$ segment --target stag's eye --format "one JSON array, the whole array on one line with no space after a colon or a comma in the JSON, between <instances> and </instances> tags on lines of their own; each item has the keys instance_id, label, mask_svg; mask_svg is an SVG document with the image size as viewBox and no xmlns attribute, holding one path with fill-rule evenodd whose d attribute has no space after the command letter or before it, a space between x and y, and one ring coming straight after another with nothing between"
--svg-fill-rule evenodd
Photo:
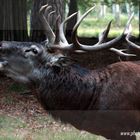
<instances>
[{"instance_id":1,"label":"stag's eye","mask_svg":"<svg viewBox=\"0 0 140 140\"><path fill-rule=\"evenodd\" d=\"M35 48L32 48L24 50L26 56L34 56L38 54L38 50Z\"/></svg>"},{"instance_id":2,"label":"stag's eye","mask_svg":"<svg viewBox=\"0 0 140 140\"><path fill-rule=\"evenodd\" d=\"M34 54L38 54L38 51L36 49L32 49L32 51Z\"/></svg>"}]
</instances>

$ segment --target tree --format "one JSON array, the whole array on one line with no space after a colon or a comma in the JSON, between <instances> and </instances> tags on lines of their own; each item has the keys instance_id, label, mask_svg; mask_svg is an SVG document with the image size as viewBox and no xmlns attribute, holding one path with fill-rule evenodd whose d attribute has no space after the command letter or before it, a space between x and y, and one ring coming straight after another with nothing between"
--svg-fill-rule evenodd
<instances>
[{"instance_id":1,"label":"tree","mask_svg":"<svg viewBox=\"0 0 140 140\"><path fill-rule=\"evenodd\" d=\"M0 40L12 40L23 41L27 40L28 37L27 32L27 17L26 4L26 0L1 0L0 11Z\"/></svg>"},{"instance_id":2,"label":"tree","mask_svg":"<svg viewBox=\"0 0 140 140\"><path fill-rule=\"evenodd\" d=\"M44 34L43 28L41 24L41 22L39 16L39 10L41 7L42 6L46 4L49 4L51 7L52 5L52 7L51 11L55 10L56 11L52 16L52 20L49 21L51 22L49 23L53 29L56 23L56 18L59 14L61 17L61 22L64 18L64 1L62 0L34 0L32 11L31 18L31 41L33 41L40 42L45 40L46 38L46 36Z\"/></svg>"},{"instance_id":3,"label":"tree","mask_svg":"<svg viewBox=\"0 0 140 140\"><path fill-rule=\"evenodd\" d=\"M72 30L77 21L77 16L74 16L72 20L71 20L67 23L66 32L66 36L71 37ZM70 0L69 5L69 11L68 16L69 16L78 11L78 9L77 0Z\"/></svg>"},{"instance_id":4,"label":"tree","mask_svg":"<svg viewBox=\"0 0 140 140\"><path fill-rule=\"evenodd\" d=\"M120 5L118 3L114 3L112 6L112 10L115 17L115 20L118 27L120 26Z\"/></svg>"},{"instance_id":5,"label":"tree","mask_svg":"<svg viewBox=\"0 0 140 140\"><path fill-rule=\"evenodd\" d=\"M27 0L12 0L13 2L13 22L14 36L15 40L23 41L24 39L24 41L27 40L28 33L27 32L27 2L26 4Z\"/></svg>"},{"instance_id":6,"label":"tree","mask_svg":"<svg viewBox=\"0 0 140 140\"><path fill-rule=\"evenodd\" d=\"M107 8L105 4L101 4L100 9L100 17L103 18L105 17L106 13L106 8Z\"/></svg>"}]
</instances>

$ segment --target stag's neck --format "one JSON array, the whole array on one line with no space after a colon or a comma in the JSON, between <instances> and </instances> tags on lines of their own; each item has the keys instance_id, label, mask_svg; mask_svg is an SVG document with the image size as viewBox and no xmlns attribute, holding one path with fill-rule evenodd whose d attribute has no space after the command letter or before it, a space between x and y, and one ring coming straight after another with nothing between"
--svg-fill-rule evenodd
<instances>
[{"instance_id":1,"label":"stag's neck","mask_svg":"<svg viewBox=\"0 0 140 140\"><path fill-rule=\"evenodd\" d=\"M72 110L94 109L90 107L92 106L93 107L96 102L97 97L98 97L100 92L99 92L101 85L98 83L97 85L98 79L101 79L96 75L100 75L95 71L92 71L81 67L77 65L73 65L68 68L69 69L63 68L63 69L59 71L52 69L47 69L45 75L41 78L39 86L39 92L38 97L40 101L46 109L54 110L58 109L61 110L74 109Z\"/></svg>"}]
</instances>

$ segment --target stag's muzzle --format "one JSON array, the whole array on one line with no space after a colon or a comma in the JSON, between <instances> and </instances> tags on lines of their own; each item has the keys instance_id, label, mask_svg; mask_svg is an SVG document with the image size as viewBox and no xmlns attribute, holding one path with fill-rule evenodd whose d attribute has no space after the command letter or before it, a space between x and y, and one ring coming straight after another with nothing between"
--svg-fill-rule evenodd
<instances>
[{"instance_id":1,"label":"stag's muzzle","mask_svg":"<svg viewBox=\"0 0 140 140\"><path fill-rule=\"evenodd\" d=\"M4 70L4 68L7 64L8 66L8 61L4 60L4 54L6 51L7 50L10 48L10 42L6 41L8 42L4 41L1 41L3 42L0 42L0 70ZM5 52L4 53L4 51L5 51Z\"/></svg>"},{"instance_id":2,"label":"stag's muzzle","mask_svg":"<svg viewBox=\"0 0 140 140\"><path fill-rule=\"evenodd\" d=\"M8 63L8 62L2 59L2 54L4 49L7 49L3 46L3 42L0 42L0 70L3 70L4 68Z\"/></svg>"},{"instance_id":3,"label":"stag's muzzle","mask_svg":"<svg viewBox=\"0 0 140 140\"><path fill-rule=\"evenodd\" d=\"M15 48L19 48L21 46L21 42L9 41L1 41L0 44L0 50L7 50Z\"/></svg>"},{"instance_id":4,"label":"stag's muzzle","mask_svg":"<svg viewBox=\"0 0 140 140\"><path fill-rule=\"evenodd\" d=\"M4 70L4 67L8 65L8 61L0 61L0 70Z\"/></svg>"}]
</instances>

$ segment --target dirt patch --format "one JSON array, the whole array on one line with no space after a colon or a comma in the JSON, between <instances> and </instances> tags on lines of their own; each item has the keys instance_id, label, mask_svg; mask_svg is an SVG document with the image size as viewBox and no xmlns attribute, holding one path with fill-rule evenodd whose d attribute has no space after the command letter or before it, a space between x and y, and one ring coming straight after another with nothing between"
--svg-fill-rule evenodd
<instances>
[{"instance_id":1,"label":"dirt patch","mask_svg":"<svg viewBox=\"0 0 140 140\"><path fill-rule=\"evenodd\" d=\"M33 94L33 93L26 94L29 90L25 87L12 81L11 79L4 77L3 76L0 80L0 115L2 114L6 114L5 115L17 118L17 117L29 124L30 129L32 127L39 127L40 124L36 124L39 122L35 120L40 117L46 117L47 115L46 111L44 110L43 109Z\"/></svg>"}]
</instances>

